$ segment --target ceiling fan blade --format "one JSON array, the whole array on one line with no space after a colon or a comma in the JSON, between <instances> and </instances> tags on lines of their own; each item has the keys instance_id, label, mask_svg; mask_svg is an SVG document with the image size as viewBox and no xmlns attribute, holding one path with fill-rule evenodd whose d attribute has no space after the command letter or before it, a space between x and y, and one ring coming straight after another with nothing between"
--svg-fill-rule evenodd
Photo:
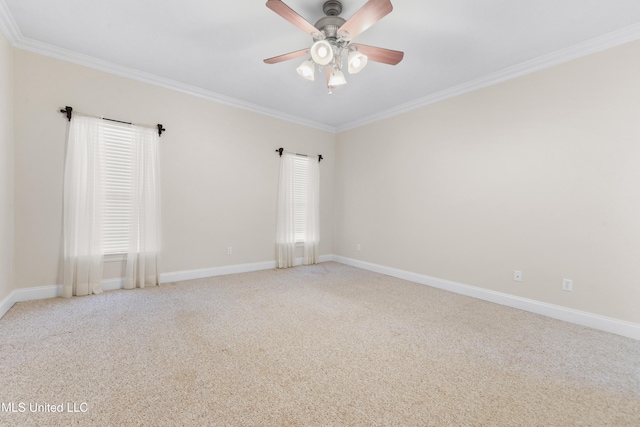
<instances>
[{"instance_id":1,"label":"ceiling fan blade","mask_svg":"<svg viewBox=\"0 0 640 427\"><path fill-rule=\"evenodd\" d=\"M377 47L359 44L350 44L350 46L355 46L359 52L367 56L369 60L373 61L387 64L394 65L398 64L403 58L404 54L403 52Z\"/></svg>"},{"instance_id":2,"label":"ceiling fan blade","mask_svg":"<svg viewBox=\"0 0 640 427\"><path fill-rule=\"evenodd\" d=\"M320 32L312 24L307 21L288 6L280 0L268 0L266 4L267 7L306 33L311 35L311 34Z\"/></svg>"},{"instance_id":3,"label":"ceiling fan blade","mask_svg":"<svg viewBox=\"0 0 640 427\"><path fill-rule=\"evenodd\" d=\"M307 55L309 52L309 48L296 51L285 54L270 58L264 60L265 63L270 64L274 64Z\"/></svg>"},{"instance_id":4,"label":"ceiling fan blade","mask_svg":"<svg viewBox=\"0 0 640 427\"><path fill-rule=\"evenodd\" d=\"M390 0L370 0L361 8L339 28L337 34L347 40L352 40L357 36L366 30L393 10L393 7ZM345 32L349 34L342 34Z\"/></svg>"}]
</instances>

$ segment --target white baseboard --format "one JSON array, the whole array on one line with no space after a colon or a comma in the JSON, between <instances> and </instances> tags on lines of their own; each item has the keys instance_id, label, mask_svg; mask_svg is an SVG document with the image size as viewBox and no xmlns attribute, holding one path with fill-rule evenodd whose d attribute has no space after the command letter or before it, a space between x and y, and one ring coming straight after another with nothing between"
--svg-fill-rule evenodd
<instances>
[{"instance_id":1,"label":"white baseboard","mask_svg":"<svg viewBox=\"0 0 640 427\"><path fill-rule=\"evenodd\" d=\"M249 272L276 268L276 261L260 262L216 267L194 270L175 272L161 274L160 279L160 283L166 283L225 275ZM51 285L36 287L15 289L0 302L0 317L1 319L15 303L25 301L60 297L62 285ZM124 288L124 279L120 278L102 280L102 290L105 291L115 290ZM319 262L333 261L333 255L323 255L319 257ZM302 258L297 258L294 265L302 265Z\"/></svg>"},{"instance_id":2,"label":"white baseboard","mask_svg":"<svg viewBox=\"0 0 640 427\"><path fill-rule=\"evenodd\" d=\"M334 255L333 261L413 282L476 298L514 308L520 309L552 318L616 334L634 339L640 340L640 324L633 323L551 304L464 284L415 273L340 256Z\"/></svg>"},{"instance_id":3,"label":"white baseboard","mask_svg":"<svg viewBox=\"0 0 640 427\"><path fill-rule=\"evenodd\" d=\"M241 264L226 266L215 267L203 269L183 271L161 274L161 283L168 283L180 281L189 280L233 274L250 272L262 270L276 269L276 261L264 261L264 262ZM323 255L318 258L320 263L334 260L332 255ZM295 266L302 265L302 258L297 258L295 262Z\"/></svg>"},{"instance_id":4,"label":"white baseboard","mask_svg":"<svg viewBox=\"0 0 640 427\"><path fill-rule=\"evenodd\" d=\"M275 261L267 261L263 262L232 265L193 270L174 272L161 274L160 283L167 283L211 277L233 274L250 272L275 268L276 264Z\"/></svg>"},{"instance_id":5,"label":"white baseboard","mask_svg":"<svg viewBox=\"0 0 640 427\"><path fill-rule=\"evenodd\" d=\"M442 279L336 255L322 255L319 261L323 262L332 261L425 285L542 315L564 321L640 340L640 325L612 318L555 305ZM217 267L161 274L161 283L166 283L232 274L271 269L276 267L275 261L261 262ZM51 285L14 290L0 302L0 319L17 302L58 297L61 293L61 285ZM102 285L104 291L120 289L124 287L122 278L103 280ZM297 258L296 265L302 264L302 258Z\"/></svg>"},{"instance_id":6,"label":"white baseboard","mask_svg":"<svg viewBox=\"0 0 640 427\"><path fill-rule=\"evenodd\" d=\"M102 280L101 285L102 291L108 291L122 289L124 288L124 279L122 278L116 278L112 279Z\"/></svg>"},{"instance_id":7,"label":"white baseboard","mask_svg":"<svg viewBox=\"0 0 640 427\"><path fill-rule=\"evenodd\" d=\"M15 303L24 301L44 299L57 297L61 295L61 285L50 285L48 286L43 286L19 289L15 289L0 302L0 317L1 319L6 313Z\"/></svg>"}]
</instances>

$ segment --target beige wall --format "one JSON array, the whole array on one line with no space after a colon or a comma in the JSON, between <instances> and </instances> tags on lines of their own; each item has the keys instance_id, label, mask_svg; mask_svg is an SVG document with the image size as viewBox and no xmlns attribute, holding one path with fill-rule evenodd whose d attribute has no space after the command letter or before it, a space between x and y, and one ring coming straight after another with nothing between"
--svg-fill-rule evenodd
<instances>
[{"instance_id":1,"label":"beige wall","mask_svg":"<svg viewBox=\"0 0 640 427\"><path fill-rule=\"evenodd\" d=\"M14 256L14 210L13 206L14 200L14 166L13 113L13 50L0 30L0 301L13 290L14 284L13 272Z\"/></svg>"},{"instance_id":2,"label":"beige wall","mask_svg":"<svg viewBox=\"0 0 640 427\"><path fill-rule=\"evenodd\" d=\"M281 146L290 151L325 155L321 167L321 254L332 254L334 150L335 138L333 134L254 113L23 51L15 50L15 119L16 287L27 287L60 283L60 264L62 240L62 191L67 122L58 110L66 105L85 113L149 124L163 123L167 131L161 136L163 240L162 273L274 260L275 218L279 159L274 150ZM119 263L108 263L108 276L119 276ZM227 246L233 246L233 255L226 255Z\"/></svg>"},{"instance_id":3,"label":"beige wall","mask_svg":"<svg viewBox=\"0 0 640 427\"><path fill-rule=\"evenodd\" d=\"M15 283L18 288L59 283L62 236L62 183L67 124L57 109L69 104L78 111L144 123L162 122L168 130L161 138L164 231L163 273L272 260L278 163L275 147L325 156L322 166L321 253L340 255L602 315L639 323L640 227L636 224L640 215L640 119L640 43L632 43L353 130L335 135L19 50L13 52L2 39L0 86L11 92L11 60L14 64L15 148L11 142L11 103L3 96L2 130L0 192L15 193ZM3 240L0 297L10 291L12 246ZM11 197L3 197L0 230L12 237ZM561 278L574 279L574 292L561 291ZM515 269L524 271L524 282L514 282L511 278ZM118 277L118 263L108 267L110 277ZM234 246L234 255L226 256L226 246ZM15 179L7 171L15 166ZM15 149L15 165L9 160Z\"/></svg>"},{"instance_id":4,"label":"beige wall","mask_svg":"<svg viewBox=\"0 0 640 427\"><path fill-rule=\"evenodd\" d=\"M640 42L634 42L340 134L337 138L335 254L628 321L640 323L640 59ZM570 293L560 290L563 277L573 279L574 290ZM513 270L523 270L524 282L513 281Z\"/></svg>"}]
</instances>

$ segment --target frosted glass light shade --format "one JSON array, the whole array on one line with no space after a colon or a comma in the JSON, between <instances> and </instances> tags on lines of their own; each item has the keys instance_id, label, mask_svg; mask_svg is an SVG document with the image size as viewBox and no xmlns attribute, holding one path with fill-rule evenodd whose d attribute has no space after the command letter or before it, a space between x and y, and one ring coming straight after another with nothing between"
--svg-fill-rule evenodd
<instances>
[{"instance_id":1,"label":"frosted glass light shade","mask_svg":"<svg viewBox=\"0 0 640 427\"><path fill-rule=\"evenodd\" d=\"M330 77L328 84L328 86L333 87L346 84L347 83L344 76L343 72L339 70L333 70Z\"/></svg>"},{"instance_id":2,"label":"frosted glass light shade","mask_svg":"<svg viewBox=\"0 0 640 427\"><path fill-rule=\"evenodd\" d=\"M300 75L304 78L311 81L314 81L315 68L315 64L310 60L306 60L296 69L299 75Z\"/></svg>"},{"instance_id":3,"label":"frosted glass light shade","mask_svg":"<svg viewBox=\"0 0 640 427\"><path fill-rule=\"evenodd\" d=\"M357 73L363 69L366 65L368 60L367 56L357 51L351 51L348 56L348 71L351 75Z\"/></svg>"},{"instance_id":4,"label":"frosted glass light shade","mask_svg":"<svg viewBox=\"0 0 640 427\"><path fill-rule=\"evenodd\" d=\"M333 58L333 50L330 43L325 40L321 40L314 43L309 51L314 62L321 65L325 65L329 63Z\"/></svg>"}]
</instances>

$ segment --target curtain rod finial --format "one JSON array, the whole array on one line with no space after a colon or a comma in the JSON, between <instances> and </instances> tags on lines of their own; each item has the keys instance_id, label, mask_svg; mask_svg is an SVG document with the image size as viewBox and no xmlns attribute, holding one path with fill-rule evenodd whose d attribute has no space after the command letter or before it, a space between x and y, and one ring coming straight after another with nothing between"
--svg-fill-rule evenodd
<instances>
[{"instance_id":1,"label":"curtain rod finial","mask_svg":"<svg viewBox=\"0 0 640 427\"><path fill-rule=\"evenodd\" d=\"M68 121L70 121L72 116L72 107L66 106L65 108L60 110L61 113L65 113L68 119Z\"/></svg>"},{"instance_id":2,"label":"curtain rod finial","mask_svg":"<svg viewBox=\"0 0 640 427\"><path fill-rule=\"evenodd\" d=\"M278 152L280 157L282 157L282 155L284 150L281 146L280 148L275 150L277 152Z\"/></svg>"}]
</instances>

